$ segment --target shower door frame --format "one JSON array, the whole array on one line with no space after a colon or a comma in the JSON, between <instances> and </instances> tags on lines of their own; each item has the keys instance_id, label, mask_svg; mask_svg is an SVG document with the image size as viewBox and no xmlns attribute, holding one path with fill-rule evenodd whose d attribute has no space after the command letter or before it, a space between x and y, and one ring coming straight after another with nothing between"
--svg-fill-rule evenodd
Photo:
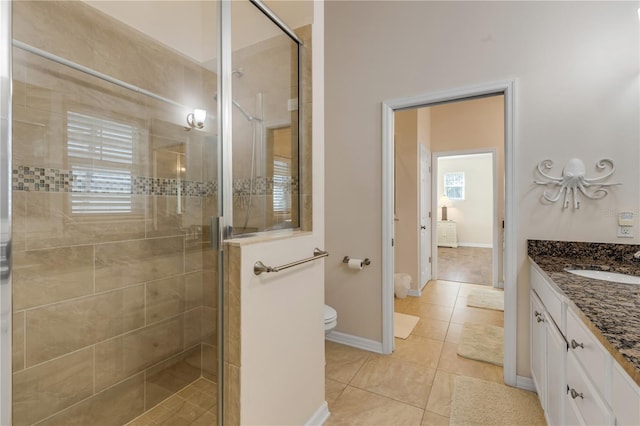
<instances>
[{"instance_id":1,"label":"shower door frame","mask_svg":"<svg viewBox=\"0 0 640 426\"><path fill-rule=\"evenodd\" d=\"M11 17L12 9L10 0L0 0L0 252L0 389L0 424L11 424L12 360L12 303L11 264L11 200L11 158L12 146L11 142L12 98L11 94L12 86L12 51L11 46L12 36Z\"/></svg>"}]
</instances>

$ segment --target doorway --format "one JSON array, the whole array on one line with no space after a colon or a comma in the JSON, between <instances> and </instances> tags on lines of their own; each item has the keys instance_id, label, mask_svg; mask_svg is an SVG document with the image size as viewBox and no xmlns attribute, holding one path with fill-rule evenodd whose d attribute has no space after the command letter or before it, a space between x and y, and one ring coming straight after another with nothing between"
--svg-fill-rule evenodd
<instances>
[{"instance_id":1,"label":"doorway","mask_svg":"<svg viewBox=\"0 0 640 426\"><path fill-rule=\"evenodd\" d=\"M394 208L394 134L395 130L394 113L398 111L427 107L461 101L496 96L503 96L504 100L503 110L504 120L502 131L504 138L504 221L504 280L505 284L504 339L504 382L509 385L516 385L516 334L515 323L516 313L516 273L515 269L516 247L516 226L514 214L514 175L513 170L514 158L513 112L514 81L503 82L428 94L383 102L383 194L382 205L383 227L383 292L382 296L383 336L383 353L390 353L394 350L393 321L394 297L393 293L394 249L395 240L393 206ZM437 222L436 215L432 214L431 223L433 230ZM432 212L436 212L434 206L432 202Z\"/></svg>"},{"instance_id":2,"label":"doorway","mask_svg":"<svg viewBox=\"0 0 640 426\"><path fill-rule=\"evenodd\" d=\"M434 153L433 167L434 173L434 193L433 202L437 207L437 221L434 245L433 261L436 272L435 279L497 287L501 287L499 266L502 253L500 220L503 216L503 196L498 189L505 186L498 180L498 175L503 176L503 162L498 160L498 150L502 155L502 145L488 150L466 151L455 151ZM495 117L503 129L502 114ZM503 144L502 137L498 143Z\"/></svg>"}]
</instances>

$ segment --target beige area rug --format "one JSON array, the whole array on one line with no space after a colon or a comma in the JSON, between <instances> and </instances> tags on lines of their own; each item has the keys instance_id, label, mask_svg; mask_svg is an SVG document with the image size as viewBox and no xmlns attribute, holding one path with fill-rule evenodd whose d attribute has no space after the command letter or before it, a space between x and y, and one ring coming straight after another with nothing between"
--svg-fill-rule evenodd
<instances>
[{"instance_id":1,"label":"beige area rug","mask_svg":"<svg viewBox=\"0 0 640 426\"><path fill-rule=\"evenodd\" d=\"M545 425L544 414L536 393L509 387L505 385L480 380L468 377L456 376L454 380L454 385L449 425L459 426L502 425L506 426L521 425Z\"/></svg>"},{"instance_id":2,"label":"beige area rug","mask_svg":"<svg viewBox=\"0 0 640 426\"><path fill-rule=\"evenodd\" d=\"M415 316L394 312L394 336L398 338L405 339L409 336L415 327L418 322L420 318Z\"/></svg>"},{"instance_id":3,"label":"beige area rug","mask_svg":"<svg viewBox=\"0 0 640 426\"><path fill-rule=\"evenodd\" d=\"M490 325L472 323L464 322L462 330L460 340L458 345L457 354L463 357L502 366L504 354L503 351L504 329L501 327Z\"/></svg>"},{"instance_id":4,"label":"beige area rug","mask_svg":"<svg viewBox=\"0 0 640 426\"><path fill-rule=\"evenodd\" d=\"M474 290L469 293L467 300L467 306L476 307L500 311L504 311L504 292L497 290Z\"/></svg>"}]
</instances>

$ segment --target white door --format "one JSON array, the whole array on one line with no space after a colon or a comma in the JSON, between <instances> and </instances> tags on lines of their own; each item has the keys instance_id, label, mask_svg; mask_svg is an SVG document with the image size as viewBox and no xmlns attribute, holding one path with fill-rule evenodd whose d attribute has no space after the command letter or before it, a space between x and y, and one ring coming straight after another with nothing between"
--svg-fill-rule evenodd
<instances>
[{"instance_id":1,"label":"white door","mask_svg":"<svg viewBox=\"0 0 640 426\"><path fill-rule=\"evenodd\" d=\"M419 186L420 202L420 288L421 288L432 278L431 257L431 233L430 204L431 194L430 153L424 146L420 145L420 182Z\"/></svg>"}]
</instances>

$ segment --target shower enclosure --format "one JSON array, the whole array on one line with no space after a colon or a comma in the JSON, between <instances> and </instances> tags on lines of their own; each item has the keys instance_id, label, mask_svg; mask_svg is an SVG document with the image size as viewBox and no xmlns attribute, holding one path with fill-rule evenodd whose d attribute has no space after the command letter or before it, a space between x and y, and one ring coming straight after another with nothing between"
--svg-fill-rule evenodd
<instances>
[{"instance_id":1,"label":"shower enclosure","mask_svg":"<svg viewBox=\"0 0 640 426\"><path fill-rule=\"evenodd\" d=\"M0 210L2 222L0 424L29 425L226 424L225 409L235 404L225 385L226 303L224 241L242 234L299 227L299 40L293 32L259 1L16 2L0 1L0 84L1 151Z\"/></svg>"}]
</instances>

